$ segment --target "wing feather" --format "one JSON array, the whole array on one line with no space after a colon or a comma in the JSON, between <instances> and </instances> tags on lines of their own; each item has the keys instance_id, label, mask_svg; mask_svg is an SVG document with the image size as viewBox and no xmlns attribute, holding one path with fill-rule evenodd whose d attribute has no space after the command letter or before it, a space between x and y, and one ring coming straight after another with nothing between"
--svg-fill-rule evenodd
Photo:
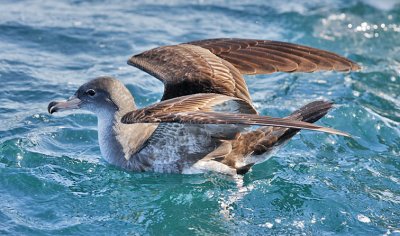
<instances>
[{"instance_id":1,"label":"wing feather","mask_svg":"<svg viewBox=\"0 0 400 236\"><path fill-rule=\"evenodd\" d=\"M280 71L285 72L311 72L323 70L352 71L360 69L360 66L350 60L331 52L306 46L283 42L264 40L224 38L212 39L189 42L188 44L199 46L209 50L216 55L226 60L231 63L236 67L244 74L254 74L271 73ZM248 62L251 62L252 68L242 66ZM271 66L277 67L277 70L270 70ZM287 61L282 61L282 58L287 59ZM276 59L276 61L272 60L270 59Z\"/></svg>"},{"instance_id":2,"label":"wing feather","mask_svg":"<svg viewBox=\"0 0 400 236\"><path fill-rule=\"evenodd\" d=\"M154 76L163 82L165 86L164 94L162 100L198 93L216 93L239 98L251 103L249 92L242 74L267 74L277 72L311 72L325 70L348 71L360 69L359 65L334 53L306 46L283 42L264 40L221 38L196 41L178 45L158 47L133 56L129 59L128 63Z\"/></svg>"},{"instance_id":3,"label":"wing feather","mask_svg":"<svg viewBox=\"0 0 400 236\"><path fill-rule=\"evenodd\" d=\"M252 114L252 106L245 101L236 98L215 94L197 94L185 96L164 101L145 108L133 111L126 114L122 117L121 121L126 124L141 123L172 123L195 124L222 124L245 125L250 125L271 126L312 130L324 132L346 136L350 136L347 133L329 128L320 126L314 124L286 118L277 118L266 116L260 116L256 114ZM231 110L220 110L217 108L230 102Z\"/></svg>"},{"instance_id":4,"label":"wing feather","mask_svg":"<svg viewBox=\"0 0 400 236\"><path fill-rule=\"evenodd\" d=\"M129 59L128 64L132 65L154 76L163 82L165 86L164 94L162 100L165 100L186 95L200 93L217 93L240 98L251 103L250 95L245 82L240 72L234 66L213 54L208 50L197 46L185 44L180 45L166 46L153 49L134 56Z\"/></svg>"}]
</instances>

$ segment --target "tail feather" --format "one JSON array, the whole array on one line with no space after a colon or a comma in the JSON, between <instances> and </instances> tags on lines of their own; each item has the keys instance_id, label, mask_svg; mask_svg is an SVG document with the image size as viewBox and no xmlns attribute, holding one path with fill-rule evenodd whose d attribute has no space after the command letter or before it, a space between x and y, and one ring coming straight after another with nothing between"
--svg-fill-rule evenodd
<instances>
[{"instance_id":1,"label":"tail feather","mask_svg":"<svg viewBox=\"0 0 400 236\"><path fill-rule=\"evenodd\" d=\"M246 174L254 164L260 163L266 160L268 154L272 152L276 147L281 145L292 138L301 129L280 127L273 127L262 127L250 132L238 134L234 140L225 141L215 152L209 154L210 158L226 165L236 170L236 174ZM314 101L302 107L285 118L312 123L317 121L326 115L333 105L333 102L321 101ZM221 152L224 155L221 157Z\"/></svg>"},{"instance_id":2,"label":"tail feather","mask_svg":"<svg viewBox=\"0 0 400 236\"><path fill-rule=\"evenodd\" d=\"M295 119L301 121L312 123L313 123L317 121L321 118L326 115L328 111L332 108L333 104L332 102L328 101L314 101L297 110L287 117L287 118L291 119Z\"/></svg>"},{"instance_id":3,"label":"tail feather","mask_svg":"<svg viewBox=\"0 0 400 236\"><path fill-rule=\"evenodd\" d=\"M290 115L286 118L312 123L313 123L324 117L333 106L333 103L329 101L314 101L306 105L295 111ZM286 129L285 133L278 139L282 139L282 141L281 142L292 137L301 130L299 129Z\"/></svg>"},{"instance_id":4,"label":"tail feather","mask_svg":"<svg viewBox=\"0 0 400 236\"><path fill-rule=\"evenodd\" d=\"M260 156L263 154L269 153L277 147L288 141L291 138L301 130L299 129L292 128L274 127L263 127L252 132L247 134L250 138L252 133L256 134L256 133L261 131L265 135L258 136L260 139L255 145L251 147L252 155L244 155L244 159L248 158L248 160L244 160L243 164L254 164L262 162L265 160L266 156ZM289 119L313 123L324 117L333 106L333 102L323 101L315 101L306 105L295 111L287 117ZM242 174L246 173L249 168L240 168L240 173Z\"/></svg>"}]
</instances>

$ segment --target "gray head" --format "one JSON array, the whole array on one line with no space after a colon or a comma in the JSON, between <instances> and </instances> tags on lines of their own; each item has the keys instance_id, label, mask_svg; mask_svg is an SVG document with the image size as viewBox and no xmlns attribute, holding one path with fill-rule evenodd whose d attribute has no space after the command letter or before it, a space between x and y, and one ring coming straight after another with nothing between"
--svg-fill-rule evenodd
<instances>
[{"instance_id":1,"label":"gray head","mask_svg":"<svg viewBox=\"0 0 400 236\"><path fill-rule=\"evenodd\" d=\"M128 89L124 85L123 83L118 80L111 77L98 77L80 86L79 88L72 97L65 101L54 101L49 104L48 111L51 114L58 111L76 109L82 109L90 111L98 115L120 112L127 112L135 109L134 99Z\"/></svg>"}]
</instances>

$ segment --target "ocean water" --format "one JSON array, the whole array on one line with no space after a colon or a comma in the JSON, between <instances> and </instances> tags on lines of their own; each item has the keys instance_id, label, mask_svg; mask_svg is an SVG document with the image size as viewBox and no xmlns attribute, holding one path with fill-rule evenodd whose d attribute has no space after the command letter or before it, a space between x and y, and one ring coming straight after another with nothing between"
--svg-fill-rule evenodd
<instances>
[{"instance_id":1,"label":"ocean water","mask_svg":"<svg viewBox=\"0 0 400 236\"><path fill-rule=\"evenodd\" d=\"M117 0L87 1L73 0L53 1L1 0L0 5L0 235L328 235L400 235L400 5L393 1L327 1L197 1L127 1ZM309 45L339 53L361 64L364 70L347 74L335 72L261 75L246 78L257 109L264 115L283 116L312 100L328 99L337 103L336 108L318 123L350 133L355 137L351 139L315 132L303 131L267 161L257 166L240 181L213 174L185 175L124 172L102 161L97 140L96 117L90 113L74 112L49 115L46 110L49 101L69 97L83 83L96 76L111 75L123 81L134 95L140 107L159 101L163 90L162 83L145 73L126 64L127 59L132 55L157 46L215 37L233 37L280 40Z\"/></svg>"}]
</instances>

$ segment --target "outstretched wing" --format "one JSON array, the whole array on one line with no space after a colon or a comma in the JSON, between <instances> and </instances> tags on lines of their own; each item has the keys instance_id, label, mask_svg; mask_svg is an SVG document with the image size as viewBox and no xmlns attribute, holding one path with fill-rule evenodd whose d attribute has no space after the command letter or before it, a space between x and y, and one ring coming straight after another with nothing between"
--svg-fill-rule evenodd
<instances>
[{"instance_id":1,"label":"outstretched wing","mask_svg":"<svg viewBox=\"0 0 400 236\"><path fill-rule=\"evenodd\" d=\"M208 50L219 57L229 62L238 69L243 74L265 74L277 72L312 72L324 70L349 71L360 69L360 66L350 60L331 52L301 45L283 42L266 40L243 39L227 38L222 38L218 39L212 39L189 42L188 44L199 46Z\"/></svg>"},{"instance_id":2,"label":"outstretched wing","mask_svg":"<svg viewBox=\"0 0 400 236\"><path fill-rule=\"evenodd\" d=\"M245 82L240 72L229 63L213 54L208 50L197 46L191 45L183 44L181 45L159 47L134 56L129 59L128 64L136 67L154 76L163 82L165 87L162 100L166 100L172 98L191 94L202 93L217 93L240 98L251 103L250 95Z\"/></svg>"},{"instance_id":3,"label":"outstretched wing","mask_svg":"<svg viewBox=\"0 0 400 236\"><path fill-rule=\"evenodd\" d=\"M274 126L281 127L313 130L346 136L350 136L347 133L305 122L283 118L277 118L266 116L260 116L256 114L242 114L247 112L237 113L238 109L251 110L251 106L248 106L248 103L240 99L216 94L195 94L164 101L153 105L149 107L133 111L128 113L122 117L122 122L127 124L138 123L175 123L198 124L223 124L246 125ZM218 109L227 105L233 112L228 112Z\"/></svg>"},{"instance_id":4,"label":"outstretched wing","mask_svg":"<svg viewBox=\"0 0 400 236\"><path fill-rule=\"evenodd\" d=\"M360 68L357 64L345 58L331 52L304 46L288 43L264 40L234 39L209 39L177 45L159 47L131 57L127 63L154 76L163 82L165 86L164 94L162 100L166 100L176 97L199 93L216 93L239 98L251 103L250 95L242 74L266 74L276 72L312 72L322 70L330 70L345 71L356 70Z\"/></svg>"}]
</instances>

